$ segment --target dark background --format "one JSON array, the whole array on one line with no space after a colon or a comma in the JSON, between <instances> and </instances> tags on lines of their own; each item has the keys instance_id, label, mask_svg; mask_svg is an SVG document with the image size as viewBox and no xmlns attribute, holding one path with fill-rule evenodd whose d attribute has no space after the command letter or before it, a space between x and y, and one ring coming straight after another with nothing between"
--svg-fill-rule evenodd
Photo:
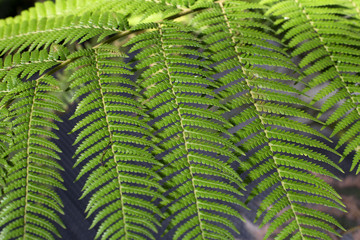
<instances>
[{"instance_id":1,"label":"dark background","mask_svg":"<svg viewBox=\"0 0 360 240\"><path fill-rule=\"evenodd\" d=\"M88 198L80 199L81 193L81 189L84 183L84 177L75 183L74 181L82 166L72 168L75 161L72 157L76 149L72 145L75 139L75 135L68 134L72 129L77 120L68 120L74 110L74 106L70 105L65 113L61 114L62 123L58 123L59 129L56 133L60 138L55 142L63 152L60 154L61 160L60 164L66 169L62 174L67 191L59 191L59 195L63 201L65 215L61 217L67 229L59 229L62 239L69 240L83 240L94 239L96 233L95 229L89 229L91 224L92 218L86 218L84 212ZM348 213L329 213L335 216L348 231L343 233L343 240L360 240L360 175L356 176L352 173L340 176L344 180L341 182L329 181L340 194L348 209ZM266 228L258 229L256 225L252 223L256 211L249 211L243 214L249 220L245 223L239 222L236 225L241 234L241 239L246 240L255 240L262 239L266 231ZM15 16L24 10L34 5L37 0L0 0L0 18L5 18L11 16ZM345 160L341 166L347 174L350 168L350 162ZM163 237L157 236L156 239L171 240L168 236ZM252 209L257 209L255 204L248 206Z\"/></svg>"}]
</instances>

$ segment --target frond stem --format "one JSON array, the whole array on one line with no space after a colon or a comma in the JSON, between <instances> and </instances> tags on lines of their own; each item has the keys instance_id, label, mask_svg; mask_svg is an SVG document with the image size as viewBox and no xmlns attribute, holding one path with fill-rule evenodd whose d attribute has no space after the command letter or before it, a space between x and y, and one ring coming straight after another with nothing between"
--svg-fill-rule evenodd
<instances>
[{"instance_id":1,"label":"frond stem","mask_svg":"<svg viewBox=\"0 0 360 240\"><path fill-rule=\"evenodd\" d=\"M36 102L37 93L39 85L40 80L44 75L36 79L36 83L34 91L33 96L31 107L29 115L29 119L27 136L26 151L27 156L26 161L26 173L25 192L25 196L24 217L24 222L23 220L24 225L23 238L25 240L26 238L27 216L27 212L29 189L29 184L30 164L30 147L31 131L33 115L35 102Z\"/></svg>"},{"instance_id":2,"label":"frond stem","mask_svg":"<svg viewBox=\"0 0 360 240\"><path fill-rule=\"evenodd\" d=\"M15 68L25 66L36 63L42 64L40 63L46 63L46 62L48 63L53 62L62 63L65 61L57 60L42 60L40 61L32 61L16 64L8 67L0 68L0 72L3 71L8 71Z\"/></svg>"},{"instance_id":3,"label":"frond stem","mask_svg":"<svg viewBox=\"0 0 360 240\"><path fill-rule=\"evenodd\" d=\"M43 30L28 32L19 34L12 36L1 38L0 37L0 41L10 40L16 38L24 38L25 36L29 36L40 33L48 33L55 32L63 30L82 29L104 29L104 30L120 32L120 30L115 28L100 27L100 26L93 25L89 26L85 25L80 25L76 26L66 27L55 28Z\"/></svg>"}]
</instances>

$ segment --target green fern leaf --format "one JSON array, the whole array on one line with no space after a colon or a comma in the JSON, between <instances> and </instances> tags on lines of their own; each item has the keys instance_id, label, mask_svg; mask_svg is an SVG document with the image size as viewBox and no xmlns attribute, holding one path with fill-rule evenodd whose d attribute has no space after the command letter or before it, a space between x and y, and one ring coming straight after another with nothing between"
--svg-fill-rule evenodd
<instances>
[{"instance_id":1,"label":"green fern leaf","mask_svg":"<svg viewBox=\"0 0 360 240\"><path fill-rule=\"evenodd\" d=\"M331 113L326 122L327 125L334 124L334 129L332 135L339 134L340 138L337 148L341 147L345 142L350 142L343 154L347 157L351 152L355 151L351 170L355 169L360 160L360 155L357 150L360 143L357 137L358 129L351 126L356 126L360 115L357 95L360 91L356 85L358 69L358 57L359 53L356 49L358 40L357 30L358 26L354 27L357 21L351 18L347 19L349 15L359 19L359 14L356 10L358 5L358 1L320 1L315 4L307 1L263 1L263 3L272 4L267 13L287 20L277 20L281 28L278 33L285 33L284 40L292 47L298 46L292 52L292 56L298 56L308 52L306 57L302 58L299 65L304 71L305 77L310 76L313 78L309 81L309 87L304 90L307 91L321 86L321 90L317 92L313 98L313 103L321 101L321 111L325 113L334 106L338 105L337 109ZM288 10L284 13L283 8L286 4ZM327 24L330 19L332 24ZM360 172L359 166L356 172Z\"/></svg>"},{"instance_id":2,"label":"green fern leaf","mask_svg":"<svg viewBox=\"0 0 360 240\"><path fill-rule=\"evenodd\" d=\"M13 134L11 129L11 125L7 120L9 113L7 109L8 108L1 108L0 113L1 124L0 125L0 199L1 199L4 193L4 188L6 184L6 178L8 173L7 170L12 164L9 160L9 156L5 154L6 151L10 145L12 141ZM4 91L0 93L0 96L4 98L7 93L8 92Z\"/></svg>"},{"instance_id":3,"label":"green fern leaf","mask_svg":"<svg viewBox=\"0 0 360 240\"><path fill-rule=\"evenodd\" d=\"M56 112L62 111L61 100L70 95L77 108L72 117L78 119L71 133L76 133L75 166L82 166L76 180L86 176L81 198L89 197L85 217L92 217L91 229L97 227L96 239L155 239L160 233L171 239L233 239L239 234L235 221L243 220L242 212L246 205L242 202L244 185L239 172L253 188L248 191L247 202L260 199L255 218L262 226L269 225L264 239L329 239L343 229L336 219L314 208L318 206L345 210L340 196L319 174L339 180L335 171L342 169L326 154L339 155L338 148L346 158L355 153L351 169L360 171L359 100L359 52L360 0L263 0L259 1L237 0L59 0L39 2L15 18L0 19L0 239L53 239L59 237L58 225L65 227L58 215L63 213L61 200L56 191L64 188L60 174L59 149L52 140L57 138L55 121L61 121ZM306 122L324 125L334 128L331 136L340 136L335 149L328 146L329 139ZM316 91L310 104L302 99ZM321 113L315 118L316 106L321 106ZM59 71L68 66L68 72Z\"/></svg>"},{"instance_id":4,"label":"green fern leaf","mask_svg":"<svg viewBox=\"0 0 360 240\"><path fill-rule=\"evenodd\" d=\"M48 18L43 18L37 19L30 15L30 13L24 12L23 14L15 18L8 18L4 20L0 20L0 50L2 54L8 51L11 52L16 51L20 52L29 47L29 50L38 49L42 47L46 48L50 45L56 43L60 43L64 44L68 43L72 43L77 40L81 43L98 35L98 41L109 35L121 32L128 28L127 22L122 15L108 12L95 12L93 13L87 12L80 16L72 15L59 16Z\"/></svg>"},{"instance_id":5,"label":"green fern leaf","mask_svg":"<svg viewBox=\"0 0 360 240\"><path fill-rule=\"evenodd\" d=\"M233 144L219 134L228 134L222 124L229 125L219 112L214 112L204 109L212 106L221 107L216 95L205 87L213 84L205 78L210 74L204 70L205 62L201 61L204 57L199 51L194 50L203 46L187 28L172 22L164 22L156 25L152 31L148 31L133 38L127 43L132 45L131 51L143 49L135 58L139 60L136 67L143 72L138 81L145 99L142 103L149 109L149 115L154 118L152 125L157 131L157 135L162 139L159 143L161 151L157 152L166 165L159 170L167 176L165 186L169 190L166 194L173 200L170 204L166 204L166 208L169 212L170 226L177 228L173 239L209 239L222 237L228 239L232 239L232 235L229 230L237 232L236 228L230 220L222 215L243 219L237 210L227 205L245 206L235 197L241 194L237 188L242 187L241 180L235 171L223 161L228 159L229 163L238 160L232 151L236 150ZM225 229L219 228L218 224L227 228ZM219 182L222 178L226 182ZM187 56L191 54L192 58Z\"/></svg>"},{"instance_id":6,"label":"green fern leaf","mask_svg":"<svg viewBox=\"0 0 360 240\"><path fill-rule=\"evenodd\" d=\"M7 172L3 189L3 195L0 202L0 224L2 228L0 235L5 239L21 238L26 239L55 239L54 234L59 236L59 232L55 227L54 223L64 226L58 214L63 214L62 203L54 188L64 189L59 171L64 169L56 162L60 159L57 154L60 150L49 138L57 138L55 134L51 133L51 129L58 129L54 121L61 121L54 111L63 111L59 104L59 100L50 93L58 90L57 82L52 76L43 72L65 60L64 51L56 52L36 51L30 54L8 56L1 68L2 85L7 95L2 99L2 107L9 110L4 124L9 124L13 136L11 141L7 143L8 147L1 157L10 156L10 165L6 167ZM22 83L19 78L24 78Z\"/></svg>"},{"instance_id":7,"label":"green fern leaf","mask_svg":"<svg viewBox=\"0 0 360 240\"><path fill-rule=\"evenodd\" d=\"M159 164L146 149L151 148L157 148L148 140L153 138L149 128L142 117L147 118L140 105L132 97L138 95L133 89L133 83L127 79L126 74L131 74L128 65L117 58L125 56L111 45L104 45L91 50L79 51L70 56L79 58L69 65L69 69L76 68L82 68L70 77L71 88L80 88L86 90L76 92L73 99L81 99L72 118L84 116L76 125L73 130L79 132L75 143L79 143L75 155L77 159L75 166L86 160L86 162L77 179L90 172L83 189L83 197L91 193L91 197L86 210L90 214L97 212L91 227L100 224L95 238L134 239L154 239L153 235L157 230L158 221L154 214L162 215L154 203L144 200L150 197L163 198L155 189L160 189L157 175L148 167Z\"/></svg>"},{"instance_id":8,"label":"green fern leaf","mask_svg":"<svg viewBox=\"0 0 360 240\"><path fill-rule=\"evenodd\" d=\"M322 161L340 170L340 168L326 157L310 149L312 147L338 153L326 145L312 138L304 137L303 133L321 136L317 132L304 124L292 119L293 117L308 119L319 122L318 120L298 107L304 106L312 108L307 103L292 95L299 92L285 82L290 81L297 81L293 78L268 69L274 66L283 66L296 72L300 72L282 48L270 42L278 43L281 47L280 41L265 32L271 31L268 24L264 23L263 16L257 9L264 9L263 5L241 1L227 1L213 4L212 8L197 15L194 19L193 25L205 33L204 40L209 47L210 57L216 64L214 68L217 73L227 73L217 80L223 87L219 89L224 103L230 111L230 121L236 126L241 126L236 134L241 140L241 147L249 152L249 157L247 161L241 164L242 169L249 172L248 178L252 181L262 179L250 194L248 201L266 190L276 185L262 202L257 214L257 218L263 217L261 226L271 221L271 225L264 239L269 239L274 231L288 223L288 225L275 238L284 239L292 234L300 239L305 239L309 236L320 237L323 233L307 228L309 217L295 211L293 207L300 203L313 203L342 209L343 205L334 190L326 183L313 175L305 172L319 173L336 178L333 174L318 164ZM321 222L317 226L332 233L335 231L325 223ZM301 156L307 156L309 160L304 160ZM306 173L307 178L299 176ZM260 65L266 65L266 69Z\"/></svg>"}]
</instances>

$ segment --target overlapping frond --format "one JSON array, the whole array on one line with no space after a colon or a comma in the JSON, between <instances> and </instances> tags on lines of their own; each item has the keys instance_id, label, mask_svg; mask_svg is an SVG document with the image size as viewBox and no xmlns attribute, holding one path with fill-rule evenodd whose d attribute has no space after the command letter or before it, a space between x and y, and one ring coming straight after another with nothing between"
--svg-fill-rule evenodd
<instances>
[{"instance_id":1,"label":"overlapping frond","mask_svg":"<svg viewBox=\"0 0 360 240\"><path fill-rule=\"evenodd\" d=\"M0 200L4 192L4 188L6 183L7 170L6 170L9 166L10 165L9 160L9 156L8 156L4 154L11 142L12 136L11 128L11 124L7 121L8 114L8 110L5 108L1 108L0 111ZM0 95L2 98L7 93L1 92Z\"/></svg>"},{"instance_id":2,"label":"overlapping frond","mask_svg":"<svg viewBox=\"0 0 360 240\"><path fill-rule=\"evenodd\" d=\"M75 143L79 145L76 151L77 161L75 165L85 162L78 177L89 174L83 189L83 197L91 193L91 197L86 210L88 216L97 212L91 227L100 224L96 237L103 239L154 239L153 235L157 230L158 221L156 215L161 215L160 210L149 200L163 197L159 193L158 175L151 170L152 165L159 165L147 149L155 147L151 141L153 137L146 123L147 116L140 105L133 97L139 95L134 89L134 83L127 78L132 74L127 64L122 61L123 54L117 51L115 47L108 45L104 45L98 48L82 50L73 54L72 57L80 57L68 67L78 69L70 78L72 88L76 88L74 99L80 99L73 117L83 116L72 130L78 132Z\"/></svg>"},{"instance_id":3,"label":"overlapping frond","mask_svg":"<svg viewBox=\"0 0 360 240\"><path fill-rule=\"evenodd\" d=\"M242 219L241 212L246 206L241 200L243 183L234 167L241 166L247 181L257 181L257 186L249 193L248 202L263 196L255 220L261 219L261 226L270 223L265 239L330 239L329 234L339 235L335 228L343 228L333 217L314 208L318 205L344 210L339 195L320 175L338 179L333 172L340 169L324 152L340 155L327 145L328 139L305 122L325 123L334 127L333 134L341 136L336 148L343 148L345 157L356 151L352 167L360 173L360 109L358 105L360 1L356 0L265 0L259 1L237 0L60 0L39 3L15 17L0 21L0 239L52 239L59 235L57 225L64 226L59 217L63 206L55 189L64 189L59 171L63 168L57 163L59 149L51 140L58 137L52 131L60 119L54 112L63 110L55 93L60 88L52 74L69 65L69 93L77 103L73 118L79 119L72 132L76 133L76 166L82 166L77 179L87 176L82 195L90 199L86 209L87 217L93 216L91 228L98 226L96 239L155 239L163 216L165 239L234 239L238 231L234 222ZM307 82L304 92L318 90L310 105L303 100L303 92L291 85L296 82ZM129 47L134 59L134 70L126 62L128 56L120 51ZM308 113L318 101L323 115L317 118ZM297 65L291 62L291 56L301 60ZM71 55L63 45L71 44ZM88 45L88 39L97 46Z\"/></svg>"},{"instance_id":4,"label":"overlapping frond","mask_svg":"<svg viewBox=\"0 0 360 240\"><path fill-rule=\"evenodd\" d=\"M9 96L13 96L9 92L19 83L19 79L30 78L36 73L39 72L40 75L47 70L57 65L65 62L66 56L68 54L68 50L61 46L53 45L50 50L50 53L46 50L36 51L21 53L17 53L12 55L8 55L2 59L0 59L0 79L1 77L0 89L2 96L1 101L2 105L7 103L5 102Z\"/></svg>"},{"instance_id":5,"label":"overlapping frond","mask_svg":"<svg viewBox=\"0 0 360 240\"><path fill-rule=\"evenodd\" d=\"M274 67L284 67L294 71L298 71L282 48L280 41L270 34L271 30L268 23L264 22L264 17L259 10L265 7L261 5L242 1L222 1L212 4L211 8L199 14L193 19L193 23L204 35L203 39L212 53L210 58L217 64L213 67L218 74L224 74L217 81L221 86L218 93L223 97L223 102L230 111L230 122L240 128L236 133L241 140L241 147L248 151L248 160L242 164L242 169L249 172L249 177L252 181L260 179L259 183L250 194L249 200L272 187L271 191L262 202L257 213L257 218L263 215L262 225L272 222L264 239L269 239L276 229L283 227L276 239L283 239L293 234L294 239L305 239L312 237L328 239L322 230L337 234L328 223L341 227L331 216L318 212L312 214L313 210L302 203L312 203L342 209L343 205L335 191L328 184L313 174L320 174L336 178L332 173L322 166L328 165L341 170L337 165L313 148L337 153L313 136L322 137L320 133L298 120L299 118L318 121L299 107L312 107L295 96L300 92L289 85L288 81L296 81L292 77L270 69ZM313 224L320 229L312 229Z\"/></svg>"},{"instance_id":6,"label":"overlapping frond","mask_svg":"<svg viewBox=\"0 0 360 240\"><path fill-rule=\"evenodd\" d=\"M94 11L107 11L116 12L128 17L127 18L130 26L134 26L142 22L151 22L156 20L160 21L165 18L176 14L182 11L174 6L159 2L146 1L142 0L125 0L121 1L113 0L107 0L100 6L96 6L96 4L93 6L90 5L87 9Z\"/></svg>"},{"instance_id":7,"label":"overlapping frond","mask_svg":"<svg viewBox=\"0 0 360 240\"><path fill-rule=\"evenodd\" d=\"M234 151L242 152L234 147L231 142L220 134L228 134L224 126L230 124L219 114L224 110L212 111L208 108L213 107L222 108L216 94L206 87L215 85L207 78L210 74L207 68L207 62L199 50L202 46L188 28L172 22L165 22L151 25L151 30L132 38L128 44L132 44L131 52L142 49L136 56L137 62L136 68L142 72L138 81L145 99L142 103L149 109L148 114L153 118L152 125L157 131L155 135L161 138L159 145L161 149L157 156L164 161L165 166L159 170L165 177L164 187L168 190L166 194L172 200L166 207L170 221L170 229L174 227L177 229L172 239L232 239L232 233L237 232L233 223L227 218L230 216L236 219L242 219L238 211L244 205L238 198L242 184L238 175L228 164L238 160Z\"/></svg>"},{"instance_id":8,"label":"overlapping frond","mask_svg":"<svg viewBox=\"0 0 360 240\"><path fill-rule=\"evenodd\" d=\"M304 91L311 90L319 88L313 98L313 103L321 102L321 112L326 113L331 110L330 116L326 120L327 125L334 125L333 135L339 134L340 138L337 148L341 147L343 144L348 143L343 152L344 156L348 156L351 152L355 151L351 170L357 168L357 172L360 172L358 165L360 158L360 154L359 150L360 140L359 130L360 118L358 78L359 69L359 50L357 50L359 43L359 24L353 19L348 17L349 13L358 18L359 14L356 10L356 1L340 1L336 0L326 1L304 1L298 0L276 1L263 1L263 3L271 5L267 13L282 18L275 22L281 26L279 32L284 35L283 39L292 49L292 57L298 56L302 57L299 65L303 70L305 77L310 77L309 86Z\"/></svg>"},{"instance_id":9,"label":"overlapping frond","mask_svg":"<svg viewBox=\"0 0 360 240\"><path fill-rule=\"evenodd\" d=\"M158 14L161 10L165 10L164 7L169 8L169 6L165 6L165 4L155 4L149 1L139 0L126 0L122 1L112 0L104 0L100 1L96 0L59 0L55 2L50 1L40 2L36 2L34 7L32 7L22 12L22 13L15 17L19 21L25 21L34 23L42 19L55 19L61 17L66 18L74 16L80 16L89 13L116 13L126 15L130 14L133 16L142 14L145 12L150 12L155 13L158 8ZM128 21L132 16L127 16Z\"/></svg>"},{"instance_id":10,"label":"overlapping frond","mask_svg":"<svg viewBox=\"0 0 360 240\"><path fill-rule=\"evenodd\" d=\"M120 32L128 28L127 22L123 15L113 12L86 12L80 15L74 15L56 16L45 18L40 17L36 18L29 12L24 12L23 14L13 18L8 18L4 20L0 20L0 52L4 53L8 51L11 52L16 51L20 52L26 49L30 51L44 47L45 48L55 43L60 43L63 45L67 43L72 43L77 40L81 43L91 38L98 37L98 41L102 40L106 36Z\"/></svg>"},{"instance_id":11,"label":"overlapping frond","mask_svg":"<svg viewBox=\"0 0 360 240\"><path fill-rule=\"evenodd\" d=\"M50 140L58 137L50 130L58 128L54 122L61 120L54 112L62 111L58 99L50 93L59 90L56 80L50 75L43 72L65 60L66 51L59 49L49 54L45 51L35 51L31 53L17 54L13 56L8 56L1 64L1 88L3 96L1 100L1 111L3 120L2 124L8 124L8 132L1 136L11 135L11 141L7 141L6 149L0 158L9 158L6 168L5 184L0 202L0 222L1 230L0 235L2 239L54 239L54 235L60 236L55 224L64 227L58 214L63 213L61 201L54 188L64 189L59 171L64 169L57 163L59 148Z\"/></svg>"}]
</instances>

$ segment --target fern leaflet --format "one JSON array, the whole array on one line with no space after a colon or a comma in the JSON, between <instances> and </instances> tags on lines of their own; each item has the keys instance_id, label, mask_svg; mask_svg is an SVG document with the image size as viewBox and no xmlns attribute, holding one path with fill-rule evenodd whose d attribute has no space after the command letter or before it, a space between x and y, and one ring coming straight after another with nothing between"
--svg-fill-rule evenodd
<instances>
[{"instance_id":1,"label":"fern leaflet","mask_svg":"<svg viewBox=\"0 0 360 240\"><path fill-rule=\"evenodd\" d=\"M288 68L294 71L298 71L287 55L282 49L270 42L281 43L277 38L257 30L270 31L269 25L263 23L263 17L257 9L264 9L262 5L240 1L221 1L212 5L212 8L197 15L194 19L194 25L205 33L204 40L212 53L211 58L216 64L213 68L219 73L227 72L224 76L217 80L222 87L219 94L223 97L223 101L231 112L230 121L236 126L240 126L240 130L236 134L243 140L239 143L248 153L248 160L242 164L243 170L249 171L249 177L251 181L261 178L260 182L250 194L248 201L273 186L271 192L262 202L257 214L257 218L264 214L261 226L273 220L264 239L268 239L275 230L285 224L290 223L278 234L276 239L283 239L293 234L294 239L305 239L309 236L318 237L323 237L325 233L307 227L309 221L319 221L317 227L329 232L336 233L327 223L315 219L313 215L297 211L295 207L310 210L299 203L313 203L342 209L343 204L339 201L339 197L329 185L311 173L318 173L337 178L333 174L319 166L317 162L324 162L340 170L338 166L321 154L309 149L313 147L337 153L326 145L314 139L304 136L302 132L309 134L321 135L306 125L292 118L299 117L316 121L313 117L295 106L310 106L290 93L300 93L285 82L295 80L291 77L272 70L265 69L262 65L271 66L280 66ZM341 226L329 216L323 214L321 220L329 221L337 226ZM309 160L303 159L304 154Z\"/></svg>"},{"instance_id":2,"label":"fern leaflet","mask_svg":"<svg viewBox=\"0 0 360 240\"><path fill-rule=\"evenodd\" d=\"M272 4L267 13L276 16L280 16L284 19L276 21L282 28L278 33L285 33L283 40L287 42L291 48L298 47L292 50L292 57L301 56L308 52L307 57L303 57L299 64L304 70L305 77L311 77L307 91L321 85L321 89L313 98L313 103L324 100L321 104L321 110L324 114L335 105L339 103L337 109L333 111L326 121L326 125L335 124L334 130L332 135L340 134L340 140L336 148L341 147L345 142L349 142L344 151L344 156L348 156L353 151L355 151L351 170L355 169L360 160L360 155L358 147L360 143L360 138L358 134L360 113L359 106L359 100L357 96L359 92L356 82L358 81L359 64L356 58L359 54L356 48L359 44L356 28L352 26L352 20L345 20L344 14L351 9L344 9L345 1L321 1L314 3L298 0L293 0L289 1L263 1L263 3ZM288 9L285 14L283 10L285 5ZM359 14L354 10L357 8L352 8L354 14ZM360 172L360 167L358 167L356 172ZM332 23L328 24L329 19Z\"/></svg>"},{"instance_id":3,"label":"fern leaflet","mask_svg":"<svg viewBox=\"0 0 360 240\"><path fill-rule=\"evenodd\" d=\"M16 51L20 52L29 47L29 50L38 49L42 47L46 48L52 44L56 43L60 43L64 44L68 43L72 43L77 40L81 43L98 35L98 42L105 37L122 31L128 27L127 22L122 15L108 12L87 12L80 16L72 15L59 16L48 18L35 19L25 11L23 14L15 18L9 18L5 20L0 20L0 51L3 53Z\"/></svg>"},{"instance_id":4,"label":"fern leaflet","mask_svg":"<svg viewBox=\"0 0 360 240\"><path fill-rule=\"evenodd\" d=\"M5 62L1 69L8 74L2 74L3 88L7 90L7 96L2 99L2 107L9 110L6 122L11 123L11 130L13 134L12 142L8 143L8 149L3 153L3 157L9 155L11 164L8 170L5 181L4 194L0 202L0 224L3 228L0 234L4 239L22 238L27 239L54 239L53 234L60 236L53 222L64 227L57 213L63 213L61 200L53 188L64 189L59 171L63 168L57 163L59 148L47 138L58 138L49 129L58 129L53 120L61 121L54 111L62 111L57 98L50 94L50 92L58 91L57 83L55 79L44 71L64 60L65 55L54 52L49 54L45 51L35 51L30 54L26 53L9 57L13 67L9 66L10 62ZM11 76L6 81L7 75Z\"/></svg>"},{"instance_id":5,"label":"fern leaflet","mask_svg":"<svg viewBox=\"0 0 360 240\"><path fill-rule=\"evenodd\" d=\"M150 169L151 165L159 164L146 149L153 146L149 139L152 135L147 125L142 117L146 117L140 106L133 98L137 93L132 89L134 84L125 76L131 74L128 66L124 62L119 61L119 57L125 57L111 45L103 45L98 48L76 52L71 57L80 57L70 64L69 68L80 68L70 78L72 88L78 88L73 99L81 99L73 117L84 116L76 125L73 130L79 132L74 144L79 144L75 154L77 158L76 166L85 160L86 162L78 177L82 177L85 173L90 173L85 184L82 197L92 193L86 212L90 215L97 211L96 215L91 227L100 224L96 237L117 239L154 239L153 233L157 231L158 221L154 214L162 215L159 209L149 201L152 197L163 198L157 191L160 187L157 182L158 176Z\"/></svg>"},{"instance_id":6,"label":"fern leaflet","mask_svg":"<svg viewBox=\"0 0 360 240\"><path fill-rule=\"evenodd\" d=\"M237 232L233 223L223 216L231 216L242 220L241 216L232 206L245 206L236 197L241 194L238 188L243 186L238 174L228 165L224 161L232 162L237 161L237 157L231 152L237 149L225 138L219 134L228 132L221 124L228 124L224 118L217 112L212 112L205 109L210 106L221 107L216 95L205 86L212 84L206 77L210 75L204 68L206 63L200 60L204 57L197 49L202 47L187 27L171 22L164 22L152 25L153 31L148 31L133 38L128 44L134 44L130 51L142 50L135 56L139 61L136 68L143 70L138 82L146 99L142 102L149 110L149 115L154 118L153 125L161 139L159 145L162 150L156 154L164 161L165 166L158 170L166 176L167 195L173 200L165 206L169 212L170 226L177 227L173 239L211 239L215 238L232 239L229 230ZM226 227L226 229L219 228L219 224ZM222 178L226 183L219 182ZM225 203L214 202L218 200Z\"/></svg>"}]
</instances>

